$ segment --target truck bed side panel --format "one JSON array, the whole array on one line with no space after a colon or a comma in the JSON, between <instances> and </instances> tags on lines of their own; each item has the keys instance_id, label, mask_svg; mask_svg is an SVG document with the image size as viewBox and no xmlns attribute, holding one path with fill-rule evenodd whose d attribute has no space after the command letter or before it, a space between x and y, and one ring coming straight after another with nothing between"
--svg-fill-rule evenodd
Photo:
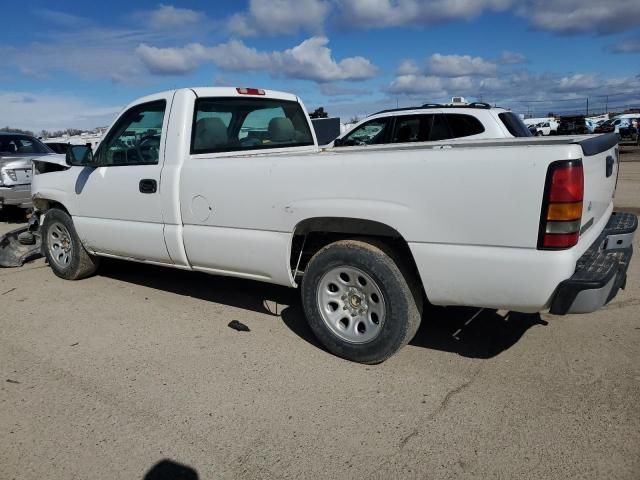
<instances>
[{"instance_id":1,"label":"truck bed side panel","mask_svg":"<svg viewBox=\"0 0 640 480\"><path fill-rule=\"evenodd\" d=\"M194 155L186 159L181 172L180 204L186 251L192 266L216 269L230 268L230 245L245 252L256 264L240 262L236 275L269 277L275 283L291 284L289 259L266 248L280 242L283 234L290 240L296 226L303 220L316 217L347 217L374 220L394 228L411 244L500 247L536 250L544 181L549 161L579 157L581 151L577 145L554 145L533 147L506 146L502 147L439 149L426 148L392 149L346 149L314 154L260 155ZM260 253L277 259L277 270L267 272L266 266L258 268ZM442 248L442 255L458 256L455 248ZM464 292L461 283L459 292L448 297L458 301ZM229 244L230 232L236 232L235 241Z\"/></svg>"}]
</instances>

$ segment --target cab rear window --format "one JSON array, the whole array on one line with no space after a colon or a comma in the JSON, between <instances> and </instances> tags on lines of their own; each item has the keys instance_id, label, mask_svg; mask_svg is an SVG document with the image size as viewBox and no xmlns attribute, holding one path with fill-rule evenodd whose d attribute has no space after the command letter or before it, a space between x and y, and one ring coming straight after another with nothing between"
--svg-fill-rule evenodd
<instances>
[{"instance_id":1,"label":"cab rear window","mask_svg":"<svg viewBox=\"0 0 640 480\"><path fill-rule=\"evenodd\" d=\"M299 103L292 101L258 98L198 98L196 102L192 127L191 150L192 154L279 148L314 145L308 121Z\"/></svg>"}]
</instances>

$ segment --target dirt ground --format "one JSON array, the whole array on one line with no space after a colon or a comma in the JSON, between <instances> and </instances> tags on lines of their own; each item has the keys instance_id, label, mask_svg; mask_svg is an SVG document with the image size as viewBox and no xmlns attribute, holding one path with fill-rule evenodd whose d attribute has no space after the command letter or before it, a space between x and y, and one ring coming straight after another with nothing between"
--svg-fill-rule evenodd
<instances>
[{"instance_id":1,"label":"dirt ground","mask_svg":"<svg viewBox=\"0 0 640 480\"><path fill-rule=\"evenodd\" d=\"M607 308L592 314L561 317L486 311L467 308L434 308L428 311L418 336L402 352L380 366L362 366L336 358L319 347L306 326L296 291L257 283L113 261L105 264L99 275L77 283L57 279L42 260L18 269L0 270L0 479L45 479L383 478L465 479L639 479L640 468L640 259L633 259L627 286ZM624 147L616 203L621 208L640 211L640 151ZM252 331L238 332L226 327L232 319L245 323ZM18 218L0 225L0 232L17 227Z\"/></svg>"}]
</instances>

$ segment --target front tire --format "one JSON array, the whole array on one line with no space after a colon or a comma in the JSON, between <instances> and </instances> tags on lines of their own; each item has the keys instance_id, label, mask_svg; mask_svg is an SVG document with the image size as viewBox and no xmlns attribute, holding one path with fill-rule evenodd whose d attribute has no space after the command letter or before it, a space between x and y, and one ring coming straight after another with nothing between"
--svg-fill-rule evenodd
<instances>
[{"instance_id":1,"label":"front tire","mask_svg":"<svg viewBox=\"0 0 640 480\"><path fill-rule=\"evenodd\" d=\"M309 325L317 338L330 352L345 359L368 364L380 363L389 358L412 339L420 325L422 306L422 291L418 286L417 277L386 245L356 240L344 240L330 244L316 253L305 269L302 286L302 302Z\"/></svg>"},{"instance_id":2,"label":"front tire","mask_svg":"<svg viewBox=\"0 0 640 480\"><path fill-rule=\"evenodd\" d=\"M89 254L82 244L77 234L70 216L61 209L52 209L47 211L42 229L42 246L46 258L55 275L66 280L77 280L93 275L97 270L99 263L99 258Z\"/></svg>"}]
</instances>

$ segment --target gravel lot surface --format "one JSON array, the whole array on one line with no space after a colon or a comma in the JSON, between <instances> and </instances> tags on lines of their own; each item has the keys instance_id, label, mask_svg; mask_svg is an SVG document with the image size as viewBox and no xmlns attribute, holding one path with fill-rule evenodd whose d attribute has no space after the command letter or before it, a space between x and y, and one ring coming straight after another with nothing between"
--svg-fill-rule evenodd
<instances>
[{"instance_id":1,"label":"gravel lot surface","mask_svg":"<svg viewBox=\"0 0 640 480\"><path fill-rule=\"evenodd\" d=\"M640 479L640 258L633 259L627 287L606 309L587 315L560 317L488 311L469 309L432 308L413 343L381 366L362 366L333 357L317 345L305 323L296 291L279 287L115 261L107 262L98 276L78 282L66 282L55 277L41 259L19 269L0 269L0 479L70 479L365 478ZM637 149L625 149L616 202L623 208L640 211L640 156ZM251 332L237 332L226 325L234 319L248 325ZM0 224L0 234L18 226L19 218Z\"/></svg>"}]
</instances>

